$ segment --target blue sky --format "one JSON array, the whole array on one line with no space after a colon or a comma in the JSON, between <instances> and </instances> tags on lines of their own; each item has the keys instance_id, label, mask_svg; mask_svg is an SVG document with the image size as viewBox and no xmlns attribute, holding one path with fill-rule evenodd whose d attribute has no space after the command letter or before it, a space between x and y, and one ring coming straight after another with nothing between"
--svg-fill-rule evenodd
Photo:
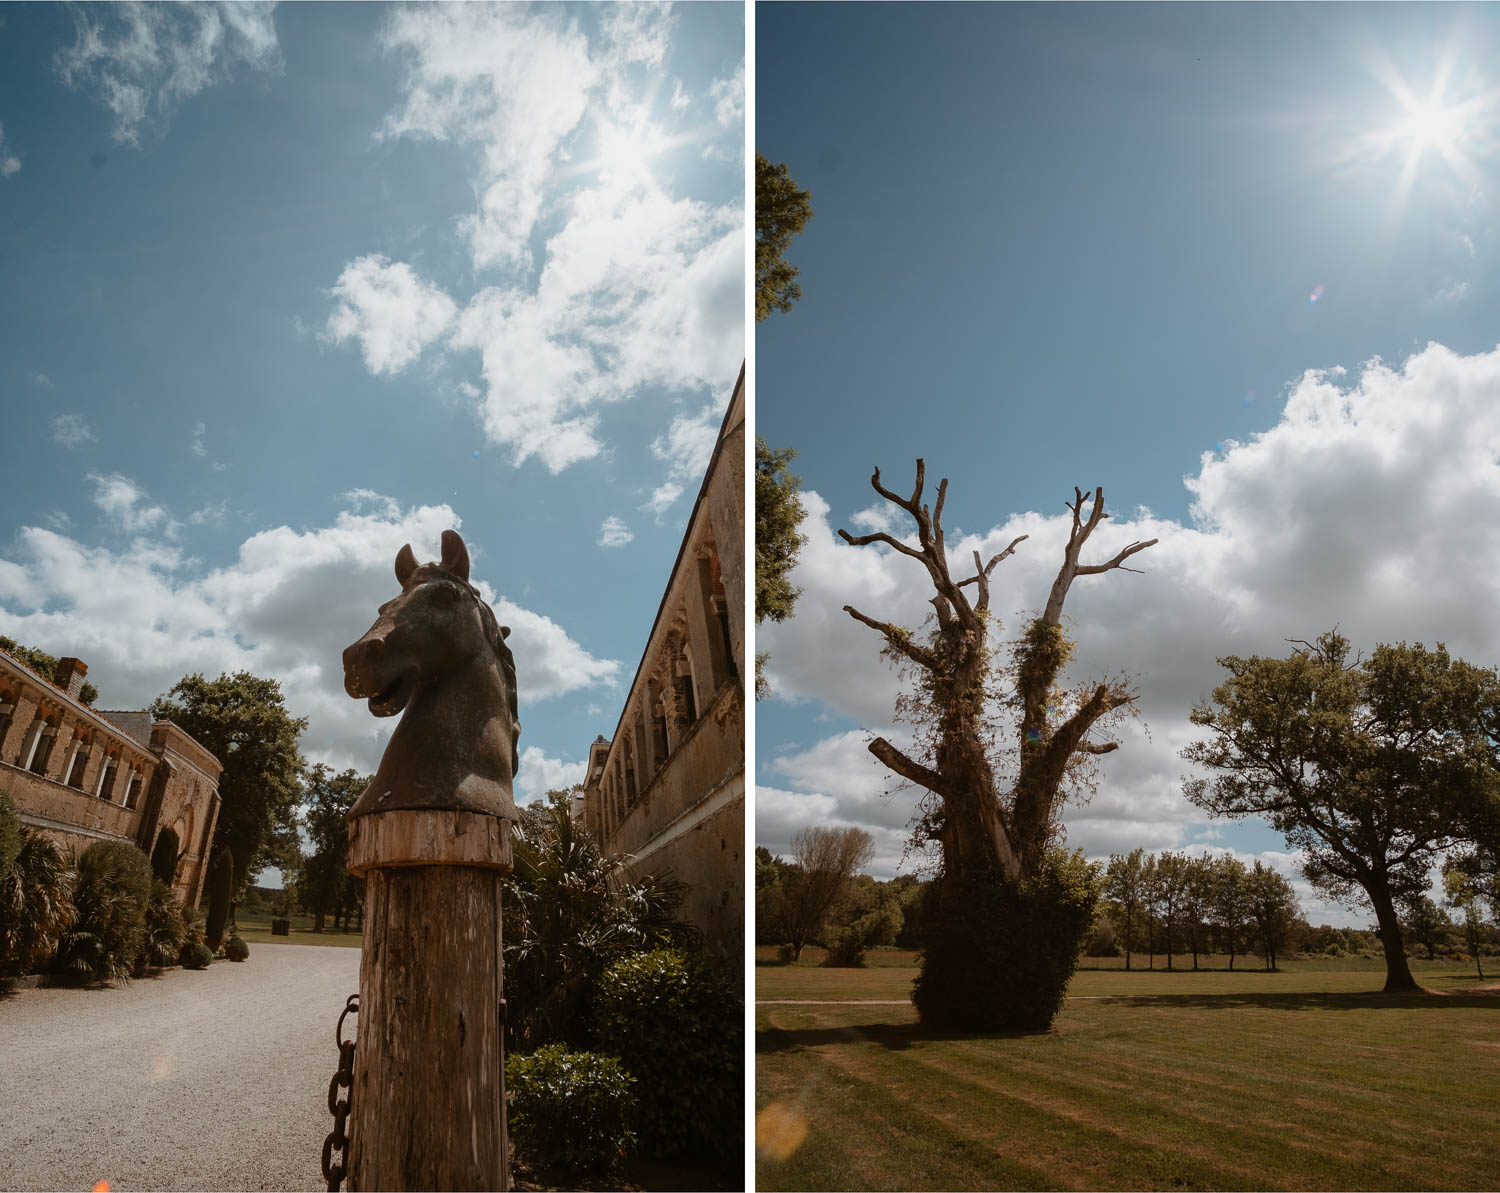
<instances>
[{"instance_id":1,"label":"blue sky","mask_svg":"<svg viewBox=\"0 0 1500 1193\"><path fill-rule=\"evenodd\" d=\"M759 630L777 697L757 706L758 838L780 850L803 822L859 823L877 834L879 872L896 870L912 802L864 752L869 732L889 732L897 681L877 656L878 638L840 612L843 604L914 626L922 621L928 586L917 565L879 548L846 548L832 532L870 530L891 512L868 486L872 464L891 488L909 493L915 455L925 455L931 488L948 475L950 558L1032 535L996 573L993 607L1010 626L1043 603L1066 536L1064 498L1101 484L1113 518L1099 534L1101 559L1131 539L1162 539L1133 561L1147 572L1080 579L1069 596L1079 679L1126 670L1137 677L1148 736L1129 726L1091 804L1067 810L1069 841L1096 856L1131 848L1232 849L1298 874L1282 838L1260 822L1209 823L1180 796L1188 710L1218 683L1218 654L1279 653L1335 624L1366 650L1381 640L1446 641L1458 655L1489 666L1500 662L1495 576L1500 575L1500 328L1496 316L1500 10L1466 5L1166 5L761 5L757 10L756 147L810 191L816 214L789 254L801 271L802 302L757 327L756 431L773 444L794 446L809 500L797 617ZM1326 904L1297 879L1311 919L1363 924L1369 912Z\"/></svg>"},{"instance_id":2,"label":"blue sky","mask_svg":"<svg viewBox=\"0 0 1500 1193\"><path fill-rule=\"evenodd\" d=\"M744 12L739 6L511 6L221 5L68 7L39 3L0 10L0 398L6 425L0 503L0 633L88 662L103 707L140 707L187 672L245 668L280 679L292 710L312 720L303 746L311 758L373 770L389 727L342 693L339 655L394 592L394 553L409 540L419 559L436 558L441 530L459 527L473 554L473 573L513 632L524 724L518 798L580 778L587 742L611 729L643 646L744 351Z\"/></svg>"}]
</instances>

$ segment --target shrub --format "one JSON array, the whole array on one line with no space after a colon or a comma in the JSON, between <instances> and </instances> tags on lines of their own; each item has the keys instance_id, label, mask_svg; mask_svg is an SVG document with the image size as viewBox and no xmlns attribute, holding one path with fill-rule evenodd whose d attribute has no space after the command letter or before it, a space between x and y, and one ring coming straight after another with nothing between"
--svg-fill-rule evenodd
<instances>
[{"instance_id":1,"label":"shrub","mask_svg":"<svg viewBox=\"0 0 1500 1193\"><path fill-rule=\"evenodd\" d=\"M623 1065L637 1077L637 1115L633 1123L646 1153L659 1157L689 1152L707 1159L724 1161L729 1171L740 1172L741 1156L728 1154L727 1142L743 1136L743 995L737 978L710 965L701 955L667 949L632 955L615 963L601 976L595 991L594 1020L601 1050L619 1056Z\"/></svg>"},{"instance_id":2,"label":"shrub","mask_svg":"<svg viewBox=\"0 0 1500 1193\"><path fill-rule=\"evenodd\" d=\"M172 887L158 877L153 877L145 915L145 934L141 960L142 966L160 967L174 964L186 940L187 930L182 908Z\"/></svg>"},{"instance_id":3,"label":"shrub","mask_svg":"<svg viewBox=\"0 0 1500 1193\"><path fill-rule=\"evenodd\" d=\"M61 935L72 925L75 913L71 898L72 877L64 854L51 838L17 823L19 844L7 868L0 868L0 979L28 972L46 963L57 949Z\"/></svg>"},{"instance_id":4,"label":"shrub","mask_svg":"<svg viewBox=\"0 0 1500 1193\"><path fill-rule=\"evenodd\" d=\"M511 1055L506 1064L506 1077L510 1100L509 1127L517 1155L535 1169L555 1169L575 1177L605 1178L635 1139L629 1129L634 1080L615 1058L592 1052L571 1052L566 1044L548 1045L529 1055Z\"/></svg>"},{"instance_id":5,"label":"shrub","mask_svg":"<svg viewBox=\"0 0 1500 1193\"><path fill-rule=\"evenodd\" d=\"M124 841L99 841L88 847L78 859L72 899L76 910L75 923L61 935L54 969L82 981L128 980L145 942L146 909L151 893L151 876L148 857L134 845Z\"/></svg>"},{"instance_id":6,"label":"shrub","mask_svg":"<svg viewBox=\"0 0 1500 1193\"><path fill-rule=\"evenodd\" d=\"M213 955L203 943L191 941L184 943L179 953L179 963L186 968L194 970L201 970L207 968L213 960Z\"/></svg>"},{"instance_id":7,"label":"shrub","mask_svg":"<svg viewBox=\"0 0 1500 1193\"><path fill-rule=\"evenodd\" d=\"M244 940L237 935L231 935L226 942L224 947L226 956L230 961L241 962L247 960L249 951L248 946Z\"/></svg>"},{"instance_id":8,"label":"shrub","mask_svg":"<svg viewBox=\"0 0 1500 1193\"><path fill-rule=\"evenodd\" d=\"M1015 882L997 871L940 879L934 884L924 915L925 934L920 972L914 983L912 997L925 1027L969 1031L1046 1030L1061 1008L1069 981L1077 967L1080 942L1091 925L1100 887L1099 875L1080 854L1054 850L1047 854L1036 877Z\"/></svg>"}]
</instances>

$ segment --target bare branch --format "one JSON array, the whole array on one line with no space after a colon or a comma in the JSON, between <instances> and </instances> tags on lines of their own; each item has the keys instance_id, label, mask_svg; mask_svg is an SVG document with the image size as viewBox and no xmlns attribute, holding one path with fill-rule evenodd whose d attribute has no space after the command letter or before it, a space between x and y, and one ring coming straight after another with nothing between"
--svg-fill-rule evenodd
<instances>
[{"instance_id":1,"label":"bare branch","mask_svg":"<svg viewBox=\"0 0 1500 1193\"><path fill-rule=\"evenodd\" d=\"M881 633L893 648L924 667L933 668L937 667L937 659L933 653L914 641L908 632L892 623L878 621L865 615L848 604L842 608L855 619Z\"/></svg>"},{"instance_id":2,"label":"bare branch","mask_svg":"<svg viewBox=\"0 0 1500 1193\"><path fill-rule=\"evenodd\" d=\"M1059 624L1063 605L1072 581L1078 575L1096 574L1115 569L1134 571L1138 569L1123 568L1123 561L1137 552L1155 544L1158 540L1132 543L1106 563L1097 565L1080 565L1079 558L1082 548L1096 527L1108 516L1104 511L1102 487L1095 489L1090 515L1085 523L1082 518L1081 509L1084 498L1082 491L1075 486L1075 501L1067 504L1072 513L1072 525L1063 563L1052 586L1042 620L1054 625Z\"/></svg>"},{"instance_id":3,"label":"bare branch","mask_svg":"<svg viewBox=\"0 0 1500 1193\"><path fill-rule=\"evenodd\" d=\"M1093 755L1100 755L1112 752L1119 748L1119 742L1105 742L1101 743L1087 742L1082 742L1076 747L1076 751Z\"/></svg>"},{"instance_id":4,"label":"bare branch","mask_svg":"<svg viewBox=\"0 0 1500 1193\"><path fill-rule=\"evenodd\" d=\"M996 565L1012 554L1019 543L1028 539L1030 535L1021 535L1012 541L1002 552L998 553L986 564L981 564L981 557L977 549L973 553L974 562L978 574L960 582L959 587L977 583L981 577L988 578Z\"/></svg>"},{"instance_id":5,"label":"bare branch","mask_svg":"<svg viewBox=\"0 0 1500 1193\"><path fill-rule=\"evenodd\" d=\"M901 776L941 796L947 797L953 794L952 784L946 781L941 774L913 760L884 738L876 738L869 743L868 750L887 767Z\"/></svg>"},{"instance_id":6,"label":"bare branch","mask_svg":"<svg viewBox=\"0 0 1500 1193\"><path fill-rule=\"evenodd\" d=\"M860 546L876 542L883 543L906 555L926 562L926 558L923 552L909 547L886 532L875 532L861 536L853 536L841 528L838 533L849 545Z\"/></svg>"},{"instance_id":7,"label":"bare branch","mask_svg":"<svg viewBox=\"0 0 1500 1193\"><path fill-rule=\"evenodd\" d=\"M1074 575L1088 575L1102 573L1116 568L1141 574L1145 574L1139 569L1123 567L1123 560L1138 552L1156 544L1159 540L1154 539L1146 541L1140 541L1130 544L1110 560L1103 564L1079 566Z\"/></svg>"}]
</instances>

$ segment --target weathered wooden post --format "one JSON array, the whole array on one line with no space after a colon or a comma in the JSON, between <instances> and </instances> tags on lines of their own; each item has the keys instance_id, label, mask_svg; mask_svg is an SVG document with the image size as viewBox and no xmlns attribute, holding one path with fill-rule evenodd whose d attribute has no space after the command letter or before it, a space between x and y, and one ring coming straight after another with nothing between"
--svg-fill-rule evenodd
<instances>
[{"instance_id":1,"label":"weathered wooden post","mask_svg":"<svg viewBox=\"0 0 1500 1193\"><path fill-rule=\"evenodd\" d=\"M375 777L349 813L349 869L367 880L348 1161L351 1190L508 1190L510 1186L504 1100L501 875L511 867L510 824L517 818L512 796L518 733L514 662L493 613L468 582L469 556L457 532L443 532L441 562L418 566L408 544L395 559L401 595L382 606L372 629L344 652L345 690L381 717L406 712L391 738Z\"/></svg>"}]
</instances>

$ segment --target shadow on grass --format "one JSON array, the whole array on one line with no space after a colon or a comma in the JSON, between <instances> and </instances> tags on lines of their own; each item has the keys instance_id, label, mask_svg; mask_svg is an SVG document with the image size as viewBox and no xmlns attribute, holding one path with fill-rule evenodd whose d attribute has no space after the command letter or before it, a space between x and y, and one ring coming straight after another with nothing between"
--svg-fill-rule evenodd
<instances>
[{"instance_id":1,"label":"shadow on grass","mask_svg":"<svg viewBox=\"0 0 1500 1193\"><path fill-rule=\"evenodd\" d=\"M1422 989L1408 992L1278 993L1198 993L1194 994L1106 995L1090 1000L1125 1006L1211 1010L1237 1010L1251 1008L1278 1010L1341 1010L1408 1009L1448 1010L1468 1007L1500 1010L1500 991L1481 991L1453 992Z\"/></svg>"},{"instance_id":2,"label":"shadow on grass","mask_svg":"<svg viewBox=\"0 0 1500 1193\"><path fill-rule=\"evenodd\" d=\"M995 1040L1018 1039L1050 1034L1044 1031L989 1032L967 1033L963 1032L928 1030L918 1023L866 1024L842 1027L795 1029L770 1028L756 1032L756 1054L791 1052L823 1045L873 1042L891 1051L901 1051L923 1042L991 1039Z\"/></svg>"}]
</instances>

